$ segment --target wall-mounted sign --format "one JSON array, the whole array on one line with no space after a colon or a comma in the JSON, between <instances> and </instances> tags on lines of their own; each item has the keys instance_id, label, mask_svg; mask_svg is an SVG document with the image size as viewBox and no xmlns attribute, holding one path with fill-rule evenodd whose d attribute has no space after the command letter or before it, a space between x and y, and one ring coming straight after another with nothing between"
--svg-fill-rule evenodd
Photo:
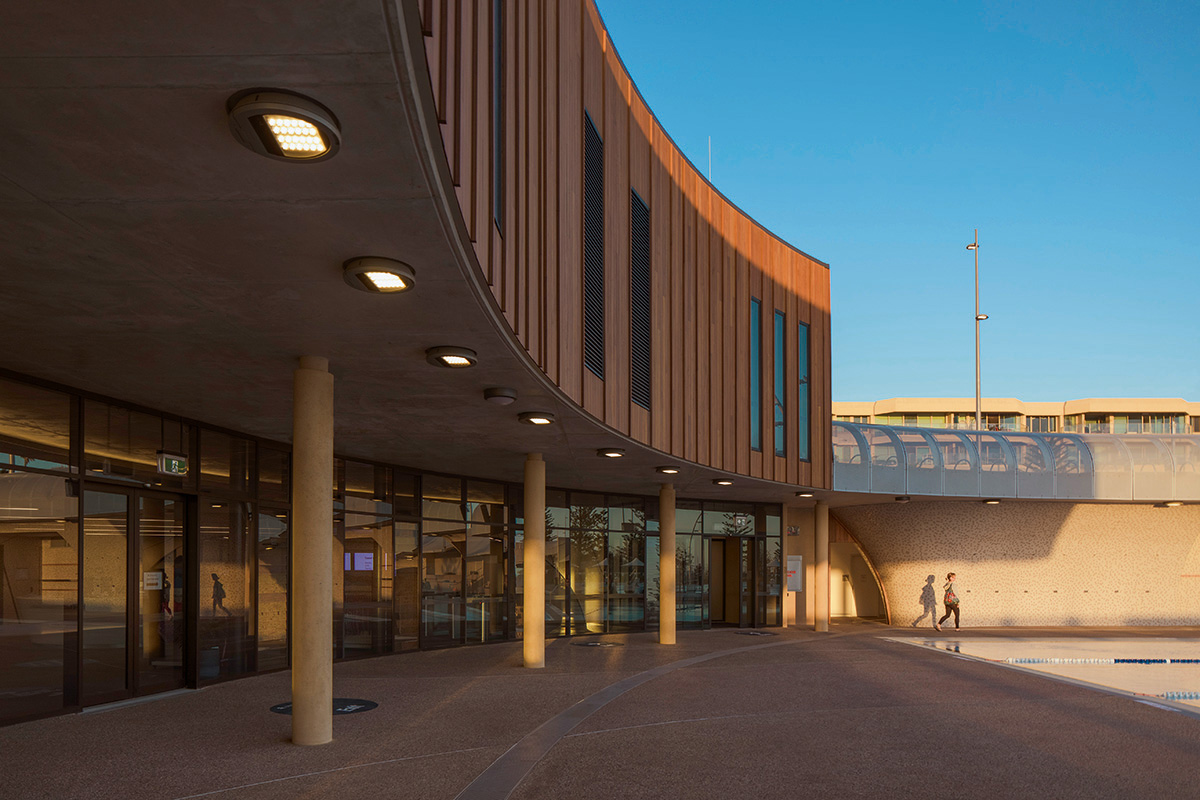
<instances>
[{"instance_id":1,"label":"wall-mounted sign","mask_svg":"<svg viewBox=\"0 0 1200 800\"><path fill-rule=\"evenodd\" d=\"M802 557L801 555L789 555L787 558L787 591L798 592L803 591L803 579L804 575Z\"/></svg>"},{"instance_id":2,"label":"wall-mounted sign","mask_svg":"<svg viewBox=\"0 0 1200 800\"><path fill-rule=\"evenodd\" d=\"M175 453L163 450L157 451L158 468L158 472L165 475L184 476L188 474L188 456L184 454Z\"/></svg>"},{"instance_id":3,"label":"wall-mounted sign","mask_svg":"<svg viewBox=\"0 0 1200 800\"><path fill-rule=\"evenodd\" d=\"M143 586L144 590L161 590L163 587L162 581L163 573L158 571L152 572L144 572L143 579Z\"/></svg>"}]
</instances>

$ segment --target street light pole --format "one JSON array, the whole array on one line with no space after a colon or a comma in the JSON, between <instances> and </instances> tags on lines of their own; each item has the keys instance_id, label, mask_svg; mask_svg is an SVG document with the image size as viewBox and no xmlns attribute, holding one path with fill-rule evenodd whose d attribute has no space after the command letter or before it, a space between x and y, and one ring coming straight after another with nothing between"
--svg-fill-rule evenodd
<instances>
[{"instance_id":1,"label":"street light pole","mask_svg":"<svg viewBox=\"0 0 1200 800\"><path fill-rule=\"evenodd\" d=\"M974 251L975 269L975 357L976 379L976 430L982 430L981 397L980 331L980 322L988 318L987 314L981 314L979 308L978 230L976 227L974 242L968 245L966 249Z\"/></svg>"}]
</instances>

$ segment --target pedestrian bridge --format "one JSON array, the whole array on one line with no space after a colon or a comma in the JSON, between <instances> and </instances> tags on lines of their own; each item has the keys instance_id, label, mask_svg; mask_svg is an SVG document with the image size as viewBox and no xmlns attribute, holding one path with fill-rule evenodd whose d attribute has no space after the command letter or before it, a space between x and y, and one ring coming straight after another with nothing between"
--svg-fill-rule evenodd
<instances>
[{"instance_id":1,"label":"pedestrian bridge","mask_svg":"<svg viewBox=\"0 0 1200 800\"><path fill-rule=\"evenodd\" d=\"M838 491L879 493L901 496L943 496L977 498L1010 498L1144 502L1200 501L1200 435L1122 435L985 431L917 428L843 422L833 422L833 488Z\"/></svg>"}]
</instances>

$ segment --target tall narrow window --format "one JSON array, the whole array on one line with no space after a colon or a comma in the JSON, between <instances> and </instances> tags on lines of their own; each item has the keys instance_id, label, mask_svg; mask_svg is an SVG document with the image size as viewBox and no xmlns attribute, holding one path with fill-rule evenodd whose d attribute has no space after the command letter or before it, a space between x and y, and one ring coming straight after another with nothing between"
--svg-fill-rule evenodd
<instances>
[{"instance_id":1,"label":"tall narrow window","mask_svg":"<svg viewBox=\"0 0 1200 800\"><path fill-rule=\"evenodd\" d=\"M648 207L636 192L631 190L630 197L630 228L631 232L630 253L631 357L631 389L633 402L646 409L650 409L651 393L651 323L650 238L650 213Z\"/></svg>"},{"instance_id":2,"label":"tall narrow window","mask_svg":"<svg viewBox=\"0 0 1200 800\"><path fill-rule=\"evenodd\" d=\"M798 329L798 378L797 382L798 402L797 424L798 428L798 458L802 460L810 460L810 388L809 377L810 371L809 326L800 322Z\"/></svg>"},{"instance_id":3,"label":"tall narrow window","mask_svg":"<svg viewBox=\"0 0 1200 800\"><path fill-rule=\"evenodd\" d=\"M785 314L777 309L774 315L774 390L773 394L774 408L774 447L776 456L786 456L786 415L785 358Z\"/></svg>"},{"instance_id":4,"label":"tall narrow window","mask_svg":"<svg viewBox=\"0 0 1200 800\"><path fill-rule=\"evenodd\" d=\"M761 301L752 298L750 312L750 410L751 424L750 439L752 450L762 451L762 413L761 344Z\"/></svg>"},{"instance_id":5,"label":"tall narrow window","mask_svg":"<svg viewBox=\"0 0 1200 800\"><path fill-rule=\"evenodd\" d=\"M492 105L493 110L493 211L495 224L502 235L504 229L503 218L505 191L504 148L505 143L504 130L504 28L503 24L504 12L504 0L493 0L493 63L492 67L493 87Z\"/></svg>"},{"instance_id":6,"label":"tall narrow window","mask_svg":"<svg viewBox=\"0 0 1200 800\"><path fill-rule=\"evenodd\" d=\"M584 175L584 362L586 367L600 379L604 379L605 357L604 337L605 321L604 264L604 162L603 143L589 115L585 114Z\"/></svg>"}]
</instances>

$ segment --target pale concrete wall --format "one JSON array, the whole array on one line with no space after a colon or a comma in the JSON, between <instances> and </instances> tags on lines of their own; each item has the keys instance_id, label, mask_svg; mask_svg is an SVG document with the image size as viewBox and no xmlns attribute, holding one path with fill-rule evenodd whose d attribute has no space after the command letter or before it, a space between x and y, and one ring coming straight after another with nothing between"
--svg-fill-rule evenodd
<instances>
[{"instance_id":1,"label":"pale concrete wall","mask_svg":"<svg viewBox=\"0 0 1200 800\"><path fill-rule=\"evenodd\" d=\"M947 571L957 572L963 626L1106 625L1200 625L1200 506L1156 508L1148 506L1007 501L995 507L977 502L913 502L903 505L874 505L834 509L834 515L855 535L878 570L889 600L893 625L911 625L922 613L921 595L928 575L934 575L939 617L943 612L942 589Z\"/></svg>"},{"instance_id":2,"label":"pale concrete wall","mask_svg":"<svg viewBox=\"0 0 1200 800\"><path fill-rule=\"evenodd\" d=\"M815 603L813 594L815 549L814 513L812 507L785 508L785 524L788 529L788 555L802 555L804 571L803 582L804 592L784 592L783 609L787 617L787 624L813 627L815 615Z\"/></svg>"}]
</instances>

